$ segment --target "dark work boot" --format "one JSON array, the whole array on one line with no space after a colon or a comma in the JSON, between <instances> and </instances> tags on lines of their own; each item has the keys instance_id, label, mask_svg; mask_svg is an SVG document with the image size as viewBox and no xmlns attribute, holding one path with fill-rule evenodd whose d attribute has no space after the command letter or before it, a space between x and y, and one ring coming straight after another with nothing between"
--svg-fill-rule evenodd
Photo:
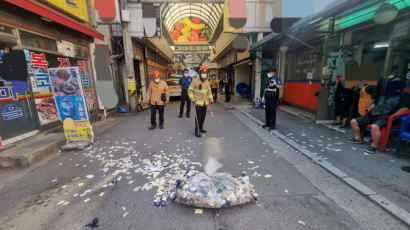
<instances>
[{"instance_id":1,"label":"dark work boot","mask_svg":"<svg viewBox=\"0 0 410 230\"><path fill-rule=\"evenodd\" d=\"M164 129L164 128L163 124L160 124L159 127L160 129Z\"/></svg>"},{"instance_id":2,"label":"dark work boot","mask_svg":"<svg viewBox=\"0 0 410 230\"><path fill-rule=\"evenodd\" d=\"M195 135L196 137L201 138L203 136L198 132L196 132Z\"/></svg>"},{"instance_id":3,"label":"dark work boot","mask_svg":"<svg viewBox=\"0 0 410 230\"><path fill-rule=\"evenodd\" d=\"M177 117L182 118L182 114L178 114L180 115Z\"/></svg>"},{"instance_id":4,"label":"dark work boot","mask_svg":"<svg viewBox=\"0 0 410 230\"><path fill-rule=\"evenodd\" d=\"M207 131L203 129L200 129L200 133L207 133Z\"/></svg>"},{"instance_id":5,"label":"dark work boot","mask_svg":"<svg viewBox=\"0 0 410 230\"><path fill-rule=\"evenodd\" d=\"M149 127L149 130L153 130L156 129L156 126L152 125Z\"/></svg>"}]
</instances>

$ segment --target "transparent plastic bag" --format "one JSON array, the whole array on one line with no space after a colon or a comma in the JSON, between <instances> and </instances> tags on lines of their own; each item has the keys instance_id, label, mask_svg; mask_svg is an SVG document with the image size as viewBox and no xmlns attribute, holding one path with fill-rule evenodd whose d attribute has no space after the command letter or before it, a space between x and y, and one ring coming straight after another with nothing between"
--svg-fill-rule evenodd
<instances>
[{"instance_id":1,"label":"transparent plastic bag","mask_svg":"<svg viewBox=\"0 0 410 230\"><path fill-rule=\"evenodd\" d=\"M208 173L198 172L187 177L179 181L177 185L175 202L198 207L211 208L216 208L229 207L244 204L256 199L254 195L253 185L249 183L249 176L234 177L228 173L220 173L216 172L222 165L213 158L209 158L208 162L204 170Z\"/></svg>"}]
</instances>

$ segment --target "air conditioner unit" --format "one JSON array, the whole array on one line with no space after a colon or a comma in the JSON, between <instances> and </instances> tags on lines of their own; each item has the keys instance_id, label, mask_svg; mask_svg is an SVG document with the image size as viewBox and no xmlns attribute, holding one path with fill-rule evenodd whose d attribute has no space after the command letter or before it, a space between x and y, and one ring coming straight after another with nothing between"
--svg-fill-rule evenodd
<instances>
[{"instance_id":1,"label":"air conditioner unit","mask_svg":"<svg viewBox=\"0 0 410 230\"><path fill-rule=\"evenodd\" d=\"M128 10L122 10L122 21L125 22L130 22L130 11Z\"/></svg>"}]
</instances>

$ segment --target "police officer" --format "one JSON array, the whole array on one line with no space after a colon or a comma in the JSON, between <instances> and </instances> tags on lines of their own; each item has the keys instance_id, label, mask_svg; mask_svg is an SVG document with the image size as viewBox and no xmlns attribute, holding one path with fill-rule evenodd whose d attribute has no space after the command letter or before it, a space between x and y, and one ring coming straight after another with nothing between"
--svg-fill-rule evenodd
<instances>
[{"instance_id":1,"label":"police officer","mask_svg":"<svg viewBox=\"0 0 410 230\"><path fill-rule=\"evenodd\" d=\"M269 70L268 75L268 81L267 79L265 90L263 96L264 94L265 102L265 117L266 123L261 127L265 128L269 128L269 130L277 129L276 128L276 110L278 102L279 96L279 90L282 89L282 82L280 78L276 76L276 69L271 69Z\"/></svg>"},{"instance_id":2,"label":"police officer","mask_svg":"<svg viewBox=\"0 0 410 230\"><path fill-rule=\"evenodd\" d=\"M162 129L164 128L163 124L164 122L164 112L165 104L169 103L169 93L168 86L166 82L160 79L160 75L159 71L153 71L153 80L151 81L147 90L147 103L151 103L151 125L148 130L151 130L156 129L156 111L158 111L159 115L159 128Z\"/></svg>"},{"instance_id":3,"label":"police officer","mask_svg":"<svg viewBox=\"0 0 410 230\"><path fill-rule=\"evenodd\" d=\"M192 77L190 76L189 75L189 71L188 69L184 69L183 76L179 79L179 83L181 86L182 91L181 94L181 100L180 109L179 118L182 118L184 109L185 102L186 102L187 108L186 117L189 118L190 116L190 112L191 102L189 97L188 96L188 89L192 81Z\"/></svg>"},{"instance_id":4,"label":"police officer","mask_svg":"<svg viewBox=\"0 0 410 230\"><path fill-rule=\"evenodd\" d=\"M199 68L201 73L200 77L193 80L188 90L189 96L193 104L195 104L196 113L195 124L195 134L197 137L201 137L201 133L207 133L203 128L207 110L207 106L210 106L213 102L213 98L209 81L207 80L208 76L208 67L204 65Z\"/></svg>"}]
</instances>

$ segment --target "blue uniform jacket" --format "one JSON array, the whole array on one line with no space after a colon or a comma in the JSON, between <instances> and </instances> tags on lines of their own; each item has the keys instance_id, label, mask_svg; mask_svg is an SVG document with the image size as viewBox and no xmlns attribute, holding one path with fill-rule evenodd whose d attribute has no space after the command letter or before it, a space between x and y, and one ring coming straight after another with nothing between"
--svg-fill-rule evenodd
<instances>
[{"instance_id":1,"label":"blue uniform jacket","mask_svg":"<svg viewBox=\"0 0 410 230\"><path fill-rule=\"evenodd\" d=\"M188 90L189 87L192 81L192 77L188 76L186 79L184 76L182 76L179 81L179 83L181 86L182 90Z\"/></svg>"}]
</instances>

